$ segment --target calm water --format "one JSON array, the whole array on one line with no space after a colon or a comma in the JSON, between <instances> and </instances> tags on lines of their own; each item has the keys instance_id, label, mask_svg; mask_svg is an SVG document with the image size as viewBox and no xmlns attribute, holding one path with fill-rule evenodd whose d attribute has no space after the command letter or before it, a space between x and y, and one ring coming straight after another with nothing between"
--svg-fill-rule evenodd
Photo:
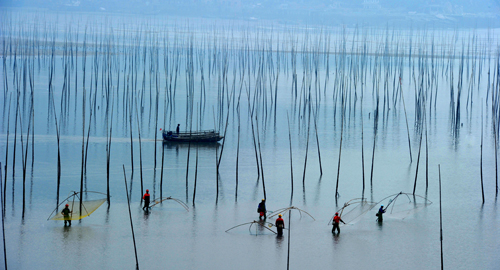
<instances>
[{"instance_id":1,"label":"calm water","mask_svg":"<svg viewBox=\"0 0 500 270\"><path fill-rule=\"evenodd\" d=\"M416 120L416 95L418 70L414 81L410 74L419 67L419 57L414 55L410 69L407 56L390 58L393 65L402 60L402 86L408 117L412 156L410 163L405 115L401 98L393 104L393 88L399 77L392 65L387 94L383 91L388 59L376 55L386 43L394 53L397 43L406 55L409 51L408 41L413 35L413 51L430 53L431 36L435 35L436 55L441 55L441 48L461 50L475 33L478 51L498 47L498 41L487 36L498 37L498 31L481 29L453 31L398 30L394 39L392 31L366 29L366 42L351 29L346 30L347 47L369 44L370 55L365 57L367 76L355 87L348 66L341 67L341 54L331 54L329 60L330 79L326 82L326 57L320 53L318 71L320 89L316 91L314 69L304 73L304 62L315 59L314 39L326 39L318 27L304 28L285 26L267 27L230 22L212 22L212 31L201 21L191 21L189 31L177 21L134 17L115 34L113 58L117 68L111 71L114 98L110 168L110 205L106 203L90 216L65 228L62 222L46 220L56 205L57 171L57 142L54 115L48 91L49 70L45 55L39 69L37 55L17 56L18 77L23 59L34 59L34 164L31 168L31 141L29 146L26 181L26 210L22 219L23 191L21 132L25 144L29 114L21 101L22 129L18 118L15 173L13 177L13 158L15 109L14 57L9 54L1 68L2 80L8 80L7 104L3 94L0 103L7 105L12 94L11 107L3 105L0 156L4 166L8 144L8 161L5 226L8 269L133 269L135 265L134 249L128 212L123 170L124 165L131 198L131 210L140 269L255 269L286 268L288 247L290 241L290 269L348 268L352 269L438 269L440 265L439 190L439 164L441 168L444 264L447 269L497 269L500 264L500 220L495 193L495 147L491 121L491 92L487 92L488 54L481 60L464 61L464 89L462 93L460 127L455 130L450 109L450 71L454 71L453 86L457 87L460 57L452 59L453 65L448 71L448 58L435 58L438 79L436 106L428 106L426 126ZM64 82L63 42L67 26L71 25L74 41L77 33L82 44L84 25L97 26L101 21L104 30L90 27L89 33L101 41L112 35L105 30L121 24L125 19L81 14L72 19L62 16L56 20L52 14L41 15L37 24L19 22L28 15L11 13L14 28L39 29L42 41L45 33L58 32L58 46L55 59L54 100L60 130L61 170L60 201L80 187L82 140L82 50L80 46L77 66L70 73L71 94L66 111L60 109ZM265 64L265 79L256 71L245 75L241 92L241 129L238 155L238 115L231 102L221 163L217 198L216 160L223 145L162 145L159 128L174 129L178 122L185 131L190 119L204 129L217 129L223 134L234 77L236 102L240 91L242 43L266 50L270 39L278 36L284 41L272 40L274 65ZM131 160L130 113L124 110L124 94L125 76L130 76L130 57L137 54L137 92L143 88L143 42L158 41L157 49L162 50L167 31L171 48L168 57L173 56L173 38L177 37L180 58L174 107L164 106L165 88L170 77L164 73L164 53L158 53L159 98L158 125L155 129L155 73L149 71L151 50L147 50L144 109L132 112L133 174ZM387 214L382 225L374 221L378 205L354 224L342 226L340 236L333 236L328 222L337 209L350 199L362 197L377 202L392 194L413 191L422 126L426 132L423 137L416 192L434 203L404 218ZM105 93L102 80L105 55L97 54L100 65L95 113L92 117L85 182L85 190L106 192L107 130ZM276 210L292 205L310 213L315 220L295 210L285 216L286 227L291 220L290 237L278 238L267 230L244 226L225 232L231 227L257 219L256 206L264 196L262 179L258 174L248 103L247 88L252 100L261 81L267 98L258 95L253 123L258 128L268 210ZM162 151L164 151L163 195L180 199L190 206L189 212L170 200L156 207L146 216L141 209L141 152L143 188L149 188L154 198L160 196ZM190 37L196 52L204 52L204 75L206 98L200 107L201 70L195 53L194 99L188 98L186 66ZM304 96L318 105L317 126L322 172L321 176L314 121L308 126L308 113L300 94L304 82L313 89ZM297 54L298 98L293 99L290 42L298 39L295 49L309 49L311 53ZM94 53L89 49L87 57L85 138L90 120L90 88ZM341 126L339 87L335 77L340 71L345 77L348 96L343 132ZM377 88L372 85L375 69L379 79L380 114L376 139L372 185L371 175ZM140 54L120 49L123 43L134 44L132 34L142 25L147 33L137 47ZM209 76L209 64L222 67L225 52L227 56L228 69L224 97L220 98L222 73L220 67ZM343 40L342 29L330 29L331 52L338 52ZM277 57L281 57L275 118L271 103L276 83L270 70L277 70ZM483 127L483 172L486 202L482 205L480 175L481 123ZM259 50L248 52L246 65L259 67ZM342 147L339 177L339 198L335 200L341 136ZM291 135L293 168L293 198L291 182L289 131ZM213 37L217 37L217 63L210 62L208 57L214 53ZM473 66L474 90L469 98L474 102L466 107ZM2 38L8 44L18 33L3 32ZM499 56L491 53L491 74ZM428 189L426 185L426 141L428 149ZM360 61L356 55L347 54L344 61ZM58 26L57 30L45 30L43 22ZM364 154L365 189L363 194L362 150ZM389 110L383 109L384 95L390 99ZM78 72L78 94L74 90L75 72ZM236 161L238 157L238 188L236 197ZM197 181L195 205L193 199L195 176ZM10 127L7 141L7 125L10 107ZM302 48L304 39L313 44ZM478 86L479 64L482 78ZM235 50L222 50L223 44ZM196 149L199 154L196 174ZM187 111L191 102L193 116ZM234 35L244 40L232 41ZM307 165L303 173L307 149Z\"/></svg>"}]
</instances>

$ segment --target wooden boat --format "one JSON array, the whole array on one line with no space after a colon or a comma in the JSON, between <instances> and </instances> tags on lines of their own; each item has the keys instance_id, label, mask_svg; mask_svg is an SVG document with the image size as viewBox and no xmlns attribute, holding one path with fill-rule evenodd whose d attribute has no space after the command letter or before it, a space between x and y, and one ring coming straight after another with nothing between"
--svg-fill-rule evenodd
<instances>
[{"instance_id":1,"label":"wooden boat","mask_svg":"<svg viewBox=\"0 0 500 270\"><path fill-rule=\"evenodd\" d=\"M204 131L182 132L178 133L171 131L164 131L162 132L164 142L217 142L224 138L220 134L214 130L206 130Z\"/></svg>"}]
</instances>

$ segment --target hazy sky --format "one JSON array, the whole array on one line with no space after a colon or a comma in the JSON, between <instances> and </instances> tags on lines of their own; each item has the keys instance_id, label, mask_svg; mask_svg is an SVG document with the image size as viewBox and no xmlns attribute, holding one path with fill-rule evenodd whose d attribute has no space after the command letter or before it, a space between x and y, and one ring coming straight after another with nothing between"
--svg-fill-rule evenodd
<instances>
[{"instance_id":1,"label":"hazy sky","mask_svg":"<svg viewBox=\"0 0 500 270\"><path fill-rule=\"evenodd\" d=\"M373 23L400 25L405 24L423 24L451 26L456 25L498 27L500 20L500 0L428 0L412 1L390 0L294 0L290 1L280 0L131 0L127 1L109 0L0 0L0 6L9 7L37 8L49 11L59 11L127 13L169 16L196 17L230 19L257 20L272 20L287 23L338 25L336 24Z\"/></svg>"}]
</instances>

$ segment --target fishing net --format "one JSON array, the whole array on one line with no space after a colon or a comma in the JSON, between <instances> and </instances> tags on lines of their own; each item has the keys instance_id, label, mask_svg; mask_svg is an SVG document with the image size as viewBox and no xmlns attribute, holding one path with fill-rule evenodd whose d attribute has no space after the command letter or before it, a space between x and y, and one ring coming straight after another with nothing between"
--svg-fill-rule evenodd
<instances>
[{"instance_id":1,"label":"fishing net","mask_svg":"<svg viewBox=\"0 0 500 270\"><path fill-rule=\"evenodd\" d=\"M151 208L165 201L170 200L174 201L181 205L186 211L189 211L189 208L186 203L185 203L178 199L173 198L169 196L170 197L163 197L155 199L151 202L149 207Z\"/></svg>"},{"instance_id":2,"label":"fishing net","mask_svg":"<svg viewBox=\"0 0 500 270\"><path fill-rule=\"evenodd\" d=\"M362 219L363 216L376 206L376 203L365 200L367 199L356 198L358 199L353 199L345 203L341 208L337 210L337 212L343 221L348 225L353 225ZM333 221L333 216L330 220L329 225L331 225Z\"/></svg>"},{"instance_id":3,"label":"fishing net","mask_svg":"<svg viewBox=\"0 0 500 270\"><path fill-rule=\"evenodd\" d=\"M75 192L63 201L51 214L48 219L53 220L79 220L88 216L94 212L98 208L106 201L106 198L96 199L97 198L88 199L84 199L80 208L80 193ZM70 211L69 218L65 218L61 212L64 208L67 203ZM104 195L104 194L96 192L92 192L94 196L96 193ZM85 193L89 192L84 192L85 196L83 197L88 197Z\"/></svg>"},{"instance_id":4,"label":"fishing net","mask_svg":"<svg viewBox=\"0 0 500 270\"><path fill-rule=\"evenodd\" d=\"M401 193L403 192L387 197L380 203L386 202L384 210L386 211L383 218L388 217L398 219L404 219L412 215L430 205L432 202L421 196L408 193Z\"/></svg>"},{"instance_id":5,"label":"fishing net","mask_svg":"<svg viewBox=\"0 0 500 270\"><path fill-rule=\"evenodd\" d=\"M265 221L259 221L261 220L257 221L254 221L241 224L235 226L225 231L226 232L227 232L236 228L248 225L248 229L251 235L259 235L266 234L270 232L276 234L271 228L276 225ZM256 230L252 230L252 227L256 228L254 229Z\"/></svg>"},{"instance_id":6,"label":"fishing net","mask_svg":"<svg viewBox=\"0 0 500 270\"><path fill-rule=\"evenodd\" d=\"M288 213L289 213L289 210L296 210L299 212L301 219L303 213L308 216L315 220L315 218L307 212L294 206L290 206L290 207L280 209L273 211L269 211L267 212L272 214L267 217L269 218L273 218L281 214L284 216Z\"/></svg>"}]
</instances>

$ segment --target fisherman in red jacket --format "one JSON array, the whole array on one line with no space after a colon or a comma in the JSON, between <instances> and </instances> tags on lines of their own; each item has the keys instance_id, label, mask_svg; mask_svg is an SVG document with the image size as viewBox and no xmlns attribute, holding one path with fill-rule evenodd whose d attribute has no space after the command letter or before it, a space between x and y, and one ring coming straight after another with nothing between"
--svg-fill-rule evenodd
<instances>
[{"instance_id":1,"label":"fisherman in red jacket","mask_svg":"<svg viewBox=\"0 0 500 270\"><path fill-rule=\"evenodd\" d=\"M339 234L340 232L339 223L341 222L345 224L345 223L340 217L337 212L336 214L335 212L335 216L333 218L333 224L332 233L335 233L336 228L338 231Z\"/></svg>"},{"instance_id":2,"label":"fisherman in red jacket","mask_svg":"<svg viewBox=\"0 0 500 270\"><path fill-rule=\"evenodd\" d=\"M144 205L143 210L147 212L149 210L150 200L150 196L149 191L147 188L146 192L143 197L144 203Z\"/></svg>"},{"instance_id":3,"label":"fisherman in red jacket","mask_svg":"<svg viewBox=\"0 0 500 270\"><path fill-rule=\"evenodd\" d=\"M279 214L278 217L275 222L275 226L277 227L278 236L282 236L283 234L283 230L285 227L284 221L281 214Z\"/></svg>"}]
</instances>

